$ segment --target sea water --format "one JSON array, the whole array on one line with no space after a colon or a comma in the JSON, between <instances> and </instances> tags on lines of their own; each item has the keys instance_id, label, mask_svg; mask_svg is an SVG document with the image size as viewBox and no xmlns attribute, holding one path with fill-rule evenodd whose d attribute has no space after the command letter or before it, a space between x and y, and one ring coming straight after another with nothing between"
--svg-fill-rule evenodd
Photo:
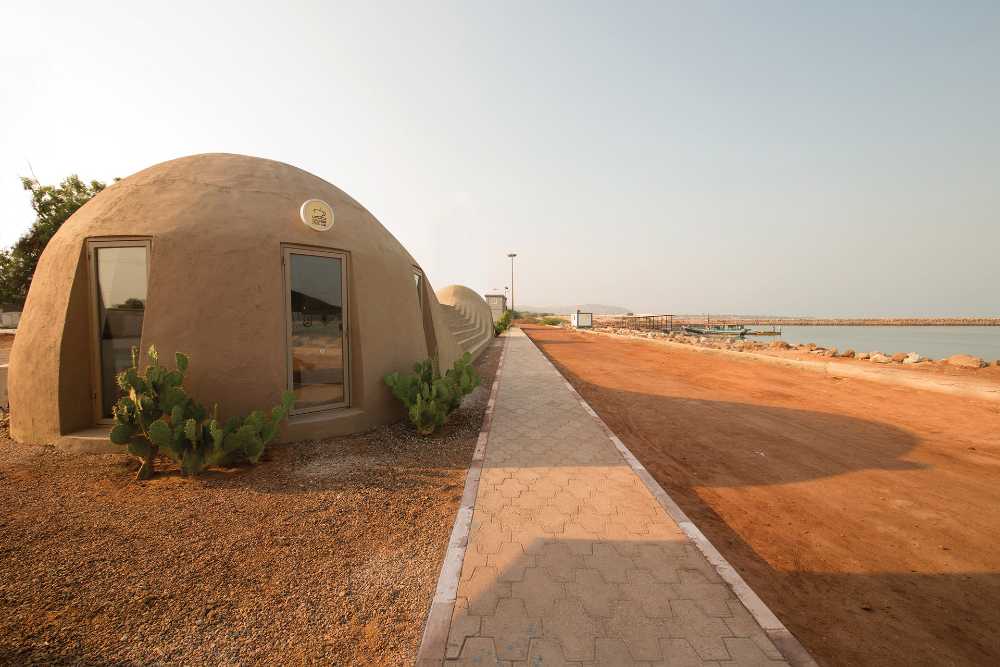
<instances>
[{"instance_id":1,"label":"sea water","mask_svg":"<svg viewBox=\"0 0 1000 667\"><path fill-rule=\"evenodd\" d=\"M940 359L956 354L969 354L990 361L1000 359L1000 326L781 326L781 339L792 344L813 343L826 348L835 347L839 350L852 349L858 352L879 351L890 355L897 352L915 352L934 359ZM768 325L748 327L757 330L768 330ZM759 341L766 341L771 337L747 337Z\"/></svg>"}]
</instances>

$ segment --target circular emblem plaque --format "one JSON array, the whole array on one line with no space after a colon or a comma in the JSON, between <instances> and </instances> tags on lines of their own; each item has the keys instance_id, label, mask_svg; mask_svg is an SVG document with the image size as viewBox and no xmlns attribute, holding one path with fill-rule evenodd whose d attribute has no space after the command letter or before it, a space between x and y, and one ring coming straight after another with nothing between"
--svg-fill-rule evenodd
<instances>
[{"instance_id":1,"label":"circular emblem plaque","mask_svg":"<svg viewBox=\"0 0 1000 667\"><path fill-rule=\"evenodd\" d=\"M334 214L331 206L322 200L316 199L311 199L304 202L300 209L300 217L304 224L318 231L327 231L333 227L334 221Z\"/></svg>"}]
</instances>

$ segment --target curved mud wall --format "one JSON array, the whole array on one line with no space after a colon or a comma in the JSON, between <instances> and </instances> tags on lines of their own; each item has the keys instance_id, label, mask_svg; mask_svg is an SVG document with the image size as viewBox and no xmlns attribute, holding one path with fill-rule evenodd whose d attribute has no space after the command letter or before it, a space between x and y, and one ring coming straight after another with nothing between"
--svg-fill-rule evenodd
<instances>
[{"instance_id":1,"label":"curved mud wall","mask_svg":"<svg viewBox=\"0 0 1000 667\"><path fill-rule=\"evenodd\" d=\"M213 154L184 158L157 165L112 185L76 212L53 238L40 259L11 354L9 385L12 436L20 441L45 442L94 425L91 356L92 323L86 240L141 238L150 242L148 292L141 342L143 351L154 343L165 360L178 350L191 355L187 384L191 394L206 404L218 403L224 416L273 405L287 385L286 300L282 262L285 245L336 250L346 254L347 298L351 406L291 418L282 435L287 440L354 432L401 417L402 409L383 384L382 377L428 356L427 340L435 340L442 363L451 364L458 354L428 280L423 281L423 309L414 286L415 260L369 212L338 188L307 172L282 163L237 155ZM331 229L319 232L303 224L298 214L302 202L315 197L331 204L336 219ZM425 326L433 326L433 337L426 336Z\"/></svg>"},{"instance_id":2,"label":"curved mud wall","mask_svg":"<svg viewBox=\"0 0 1000 667\"><path fill-rule=\"evenodd\" d=\"M436 293L437 299L442 305L451 306L456 310L467 320L474 331L460 333L455 336L459 341L460 347L470 352L474 358L478 357L494 336L494 324L491 309L483 297L470 288L460 285L450 285L440 289Z\"/></svg>"}]
</instances>

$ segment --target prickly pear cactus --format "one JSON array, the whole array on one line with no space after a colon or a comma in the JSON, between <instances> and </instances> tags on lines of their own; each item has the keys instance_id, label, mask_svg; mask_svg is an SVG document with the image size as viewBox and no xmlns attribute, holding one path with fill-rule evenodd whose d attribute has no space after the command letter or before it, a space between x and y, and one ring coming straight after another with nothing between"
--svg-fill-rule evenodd
<instances>
[{"instance_id":1,"label":"prickly pear cactus","mask_svg":"<svg viewBox=\"0 0 1000 667\"><path fill-rule=\"evenodd\" d=\"M191 401L185 392L182 385L188 362L187 356L179 353L175 356L176 370L169 370L159 364L159 359L155 346L150 346L148 353L149 364L142 374L138 369L138 349L132 348L132 366L118 375L117 382L124 395L118 400L113 409L114 424L110 433L110 440L117 444L127 445L129 452L141 459L142 464L137 475L137 479L148 479L153 473L153 462L161 446L167 449L169 445L162 437L164 419L187 410Z\"/></svg>"},{"instance_id":2,"label":"prickly pear cactus","mask_svg":"<svg viewBox=\"0 0 1000 667\"><path fill-rule=\"evenodd\" d=\"M141 374L138 369L138 351L133 347L132 367L119 374L117 381L124 394L113 408L114 424L110 433L111 442L127 445L129 452L142 460L136 479L147 479L153 474L153 462L158 454L165 454L179 465L183 474L197 474L207 466L231 464L243 460L257 463L266 446L277 434L281 423L287 416L294 400L293 392L285 391L280 404L267 415L258 410L245 417L233 417L220 426L218 419L218 405L210 412L186 394L182 384L190 360L180 352L175 355L175 370L170 370L160 365L156 348L151 346L148 353L149 364Z\"/></svg>"},{"instance_id":3,"label":"prickly pear cactus","mask_svg":"<svg viewBox=\"0 0 1000 667\"><path fill-rule=\"evenodd\" d=\"M471 365L471 357L467 352L442 378L435 370L436 363L430 359L414 364L414 373L405 375L393 373L383 379L396 397L406 406L409 419L421 435L429 435L446 422L449 415L460 406L462 397L473 390L479 383L480 379Z\"/></svg>"},{"instance_id":4,"label":"prickly pear cactus","mask_svg":"<svg viewBox=\"0 0 1000 667\"><path fill-rule=\"evenodd\" d=\"M463 356L454 363L453 367L446 372L445 378L451 385L453 389L452 394L453 400L456 401L452 409L456 409L460 406L462 398L466 395L470 393L480 384L481 380L475 370L471 363L471 356L469 352L465 352Z\"/></svg>"}]
</instances>

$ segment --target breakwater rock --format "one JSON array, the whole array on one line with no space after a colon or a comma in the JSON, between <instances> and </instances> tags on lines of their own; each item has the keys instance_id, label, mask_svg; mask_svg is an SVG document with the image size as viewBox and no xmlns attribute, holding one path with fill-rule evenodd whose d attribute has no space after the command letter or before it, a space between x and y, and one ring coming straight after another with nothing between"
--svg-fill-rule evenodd
<instances>
[{"instance_id":1,"label":"breakwater rock","mask_svg":"<svg viewBox=\"0 0 1000 667\"><path fill-rule=\"evenodd\" d=\"M884 365L911 365L934 362L916 352L902 352L886 354L880 351L858 352L852 349L839 350L833 347L825 348L812 343L792 345L782 340L774 340L767 343L733 337L710 337L695 335L681 331L648 331L620 328L612 326L596 326L595 331L636 338L661 339L697 347L743 352L764 351L795 351L825 358L849 358ZM987 367L989 364L981 359L970 355L954 355L938 362L957 368L976 369ZM996 360L995 365L1000 366L1000 360Z\"/></svg>"}]
</instances>

